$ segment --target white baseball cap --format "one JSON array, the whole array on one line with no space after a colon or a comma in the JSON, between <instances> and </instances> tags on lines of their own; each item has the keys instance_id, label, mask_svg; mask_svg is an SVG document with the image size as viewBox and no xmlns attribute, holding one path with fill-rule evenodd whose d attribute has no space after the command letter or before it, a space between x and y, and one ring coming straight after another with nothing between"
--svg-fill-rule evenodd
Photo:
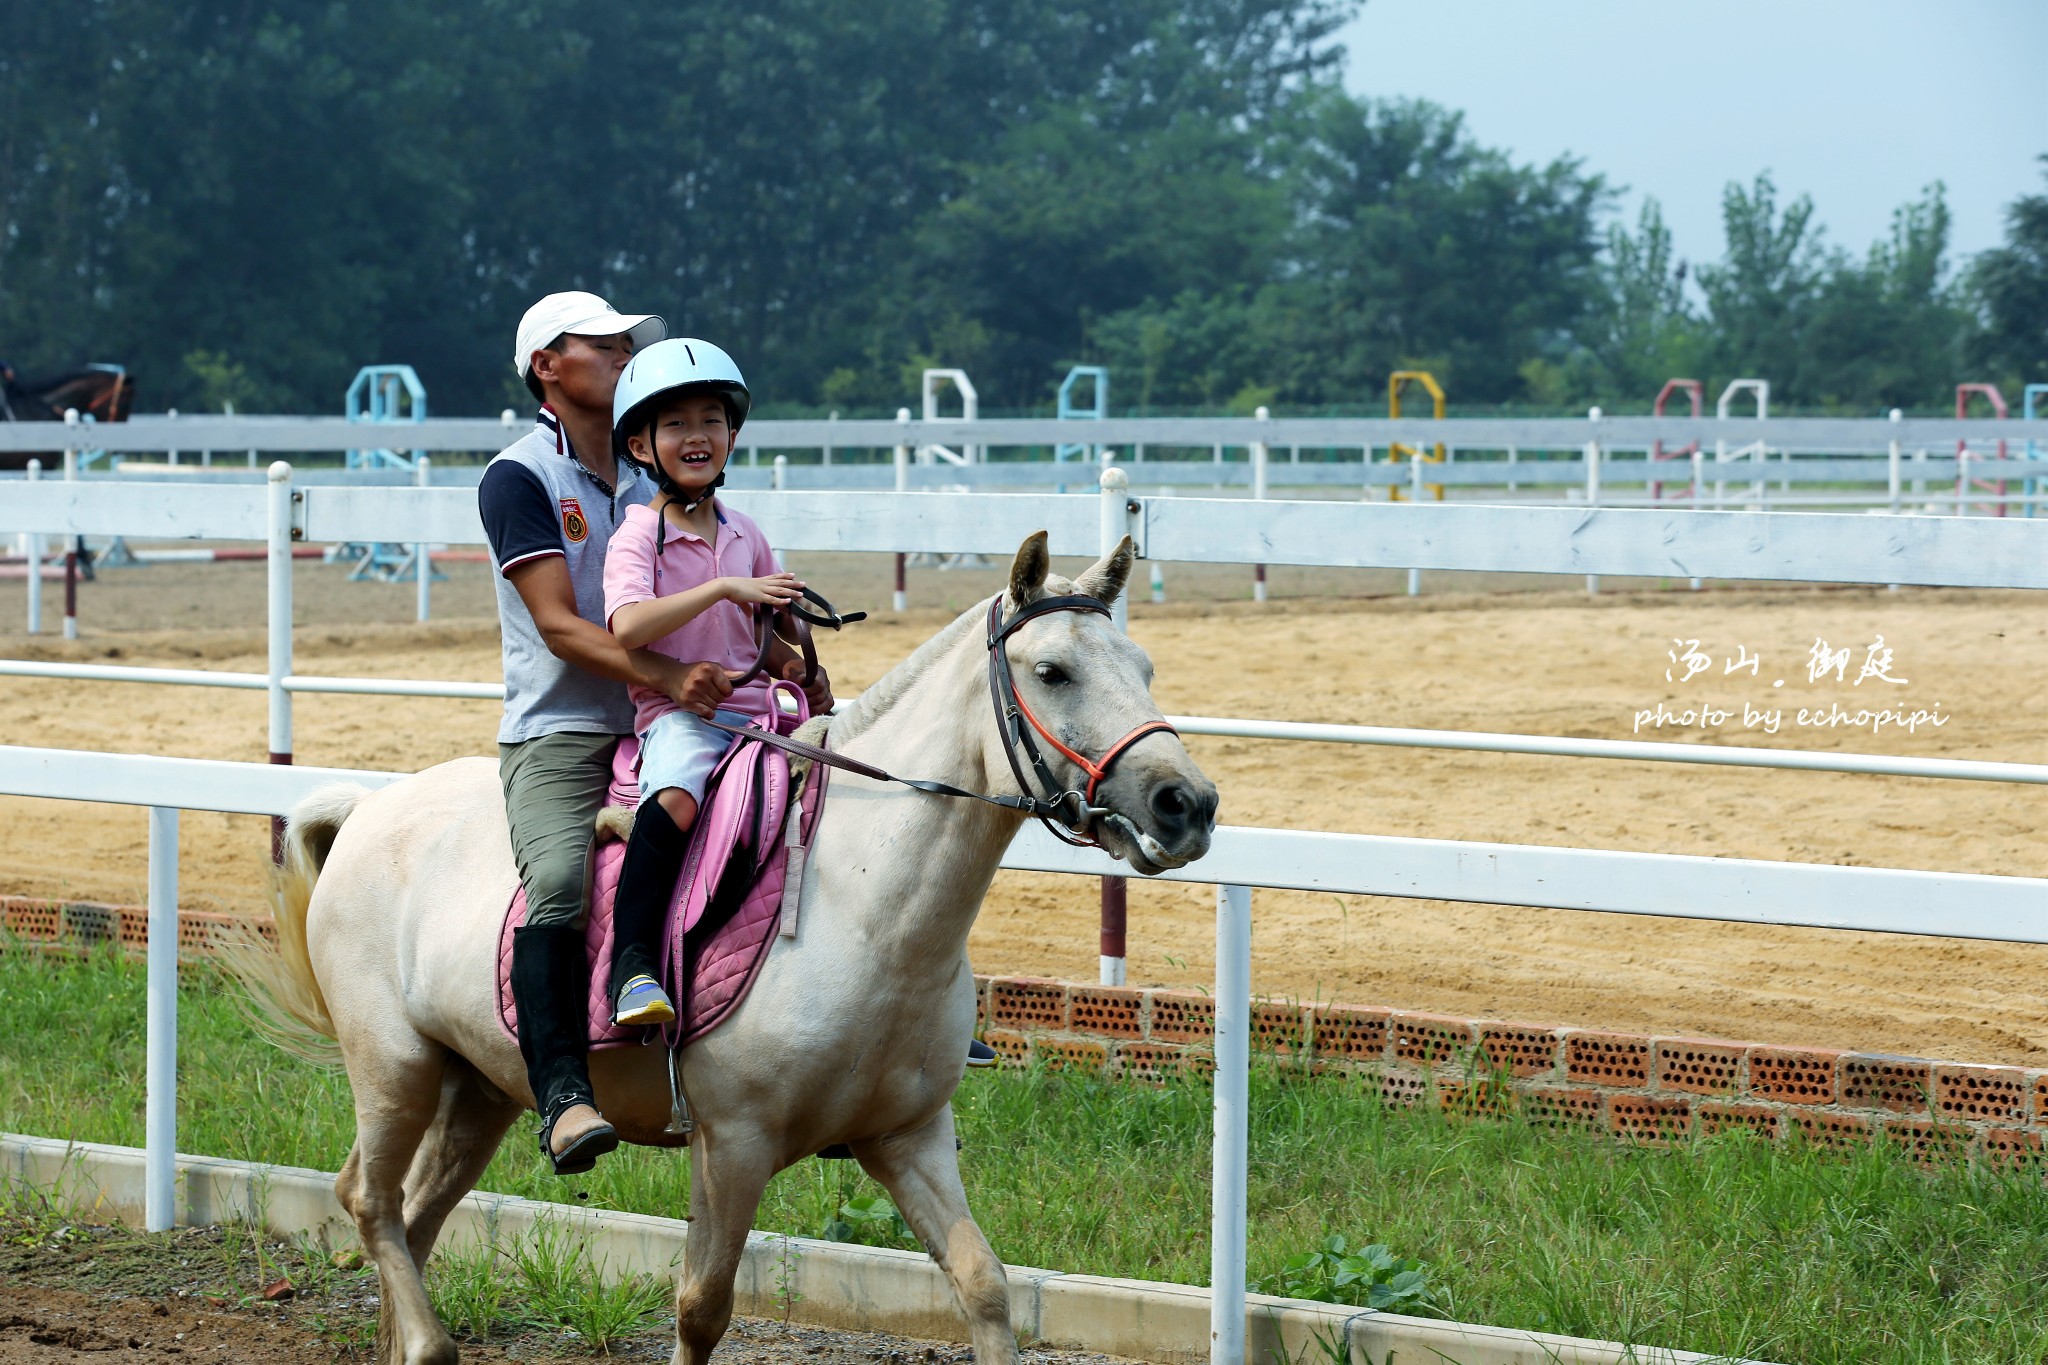
<instances>
[{"instance_id":1,"label":"white baseball cap","mask_svg":"<svg viewBox=\"0 0 2048 1365\"><path fill-rule=\"evenodd\" d=\"M636 350L663 339L666 330L664 319L654 315L621 315L604 299L590 292L570 291L547 294L528 309L518 325L513 362L516 373L524 380L528 378L533 351L545 348L563 334L594 336L629 334Z\"/></svg>"}]
</instances>

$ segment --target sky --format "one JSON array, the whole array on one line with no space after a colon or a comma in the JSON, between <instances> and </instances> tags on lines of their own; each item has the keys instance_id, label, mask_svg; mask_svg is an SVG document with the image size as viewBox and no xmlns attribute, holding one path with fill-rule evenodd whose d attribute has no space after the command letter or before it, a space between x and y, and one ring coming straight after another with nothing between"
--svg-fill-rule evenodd
<instances>
[{"instance_id":1,"label":"sky","mask_svg":"<svg viewBox=\"0 0 2048 1365\"><path fill-rule=\"evenodd\" d=\"M1370 0L1338 37L1350 50L1345 85L1360 96L1417 96L1463 112L1475 138L1530 163L1570 154L1627 191L1618 202L1631 227L1644 195L1659 200L1679 257L1697 263L1721 256L1720 198L1724 185L1772 172L1782 205L1806 193L1830 242L1859 254L1888 233L1892 212L1936 179L1945 182L1953 219L1952 260L2002 241L2003 207L2021 194L2048 192L2037 156L2048 152L2048 0L1468 0Z\"/></svg>"}]
</instances>

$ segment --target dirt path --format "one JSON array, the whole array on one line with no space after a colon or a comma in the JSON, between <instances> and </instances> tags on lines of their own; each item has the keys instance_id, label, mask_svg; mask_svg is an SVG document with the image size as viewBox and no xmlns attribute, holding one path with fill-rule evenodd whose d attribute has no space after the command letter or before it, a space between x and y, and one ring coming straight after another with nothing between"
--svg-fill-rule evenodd
<instances>
[{"instance_id":1,"label":"dirt path","mask_svg":"<svg viewBox=\"0 0 2048 1365\"><path fill-rule=\"evenodd\" d=\"M376 1316L374 1275L363 1270L327 1275L316 1290L303 1275L277 1274L283 1266L258 1262L249 1239L206 1227L151 1237L120 1228L0 1219L11 1235L0 1253L0 1365L67 1365L72 1362L280 1365L367 1359ZM844 1332L753 1318L737 1318L713 1357L715 1365L917 1365L972 1361L969 1347L866 1332ZM458 1339L463 1361L482 1365L522 1361L668 1361L674 1345L673 1316L662 1314L599 1351L564 1329L502 1323L486 1340ZM1024 1365L1121 1365L1117 1358L1032 1347L1020 1353ZM271 1255L290 1261L293 1249L273 1243Z\"/></svg>"},{"instance_id":2,"label":"dirt path","mask_svg":"<svg viewBox=\"0 0 2048 1365\"><path fill-rule=\"evenodd\" d=\"M1726 724L1641 731L1642 738L2044 761L2048 756L2048 618L2027 594L1806 590L1475 595L1136 606L1132 631L1158 662L1157 696L1167 712L1630 738L1639 710L1713 703L1732 711ZM2048 1062L2048 951L2029 947L1468 905L1261 893L1255 905L1254 986L1267 993L1511 1019L1866 1048L1980 1061ZM1309 829L2039 875L2043 792L2003 785L1198 738L1190 748L1223 789L1226 822ZM0 742L260 760L265 747L261 694L0 680ZM0 890L134 902L143 896L144 819L133 810L0 801ZM481 618L422 627L338 621L378 591L301 569L299 639L301 671L484 679L497 677L495 623ZM304 763L407 769L493 748L496 704L328 697L298 700L297 752ZM1095 974L1094 887L1074 879L1004 874L971 942L977 970L1090 978ZM1213 908L1206 887L1133 886L1130 971L1143 984L1199 985L1212 979ZM259 908L264 849L261 820L189 814L183 823L183 901L198 908ZM186 627L100 634L68 652L129 661L261 670L257 630ZM926 608L870 621L827 643L843 691L869 683L948 617ZM1799 707L1868 707L1877 695L1947 717L1912 734L1797 727ZM233 565L145 570L135 582L175 617L182 594L201 594L207 620L234 596ZM860 602L873 561L806 565L797 564L843 603ZM972 598L995 582L988 571L914 578L912 598ZM1849 681L1880 634L1905 685ZM1807 678L1815 639L1852 651L1844 680ZM1687 682L1667 653L1695 638L1711 666ZM1169 579L1185 592L1238 590L1222 572ZM1743 705L1786 713L1778 734L1743 728ZM62 648L0 637L0 655ZM1729 658L1758 659L1755 671L1726 672Z\"/></svg>"}]
</instances>

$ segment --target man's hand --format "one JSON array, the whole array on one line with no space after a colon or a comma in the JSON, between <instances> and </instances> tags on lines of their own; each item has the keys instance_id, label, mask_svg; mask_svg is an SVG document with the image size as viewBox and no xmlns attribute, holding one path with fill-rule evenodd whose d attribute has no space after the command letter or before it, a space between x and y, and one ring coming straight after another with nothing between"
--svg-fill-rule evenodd
<instances>
[{"instance_id":1,"label":"man's hand","mask_svg":"<svg viewBox=\"0 0 2048 1365\"><path fill-rule=\"evenodd\" d=\"M702 662L675 669L664 677L662 688L679 707L707 719L712 718L716 709L733 691L732 674L718 664Z\"/></svg>"},{"instance_id":2,"label":"man's hand","mask_svg":"<svg viewBox=\"0 0 2048 1365\"><path fill-rule=\"evenodd\" d=\"M794 658L785 661L780 668L780 678L801 685L813 715L821 715L830 711L834 703L829 677L821 663L808 686L801 682L805 666L803 658Z\"/></svg>"}]
</instances>

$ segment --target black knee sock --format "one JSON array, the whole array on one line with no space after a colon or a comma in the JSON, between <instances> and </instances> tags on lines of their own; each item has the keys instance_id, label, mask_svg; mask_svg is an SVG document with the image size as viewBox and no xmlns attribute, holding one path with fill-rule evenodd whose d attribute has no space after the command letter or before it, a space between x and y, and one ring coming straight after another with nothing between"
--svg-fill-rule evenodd
<instances>
[{"instance_id":1,"label":"black knee sock","mask_svg":"<svg viewBox=\"0 0 2048 1365\"><path fill-rule=\"evenodd\" d=\"M660 978L659 950L664 921L688 847L689 833L678 828L659 800L650 798L639 807L624 859L614 915L614 948L611 995L615 1001L620 987L635 974L645 973Z\"/></svg>"},{"instance_id":2,"label":"black knee sock","mask_svg":"<svg viewBox=\"0 0 2048 1365\"><path fill-rule=\"evenodd\" d=\"M545 1118L559 1102L572 1098L589 1101L592 1092L585 1061L589 972L583 927L569 925L523 926L515 930L511 985L518 1008L519 1040L537 1107Z\"/></svg>"}]
</instances>

